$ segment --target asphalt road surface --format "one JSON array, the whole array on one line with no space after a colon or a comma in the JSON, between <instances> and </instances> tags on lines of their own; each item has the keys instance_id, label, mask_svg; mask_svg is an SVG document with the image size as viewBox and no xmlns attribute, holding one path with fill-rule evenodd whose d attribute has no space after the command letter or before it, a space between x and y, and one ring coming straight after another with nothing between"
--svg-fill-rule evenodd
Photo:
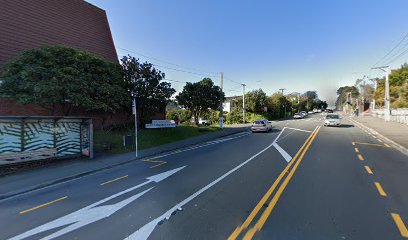
<instances>
[{"instance_id":1,"label":"asphalt road surface","mask_svg":"<svg viewBox=\"0 0 408 240\"><path fill-rule=\"evenodd\" d=\"M272 133L242 133L203 144L195 148L128 164L36 191L0 201L0 239L105 239L109 240L142 239L311 239L408 239L408 157L382 141L368 134L343 117L343 127L322 127L324 115L316 114L302 120L292 120L277 122Z\"/></svg>"}]
</instances>

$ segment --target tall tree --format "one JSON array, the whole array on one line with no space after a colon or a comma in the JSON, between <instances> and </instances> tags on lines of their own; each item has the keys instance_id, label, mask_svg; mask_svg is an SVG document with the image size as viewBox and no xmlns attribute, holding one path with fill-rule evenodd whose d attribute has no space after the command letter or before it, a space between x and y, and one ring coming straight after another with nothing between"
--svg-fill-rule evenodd
<instances>
[{"instance_id":1,"label":"tall tree","mask_svg":"<svg viewBox=\"0 0 408 240\"><path fill-rule=\"evenodd\" d=\"M128 101L128 97L119 66L92 54L72 48L58 46L56 47L45 47L28 50L13 61L6 65L2 72L2 83L0 86L0 95L11 98L23 104L36 104L50 110L54 116L57 105L62 107L64 115L69 115L73 107L81 107L87 110L101 110L109 112L114 112L122 108L124 102Z\"/></svg>"},{"instance_id":2,"label":"tall tree","mask_svg":"<svg viewBox=\"0 0 408 240\"><path fill-rule=\"evenodd\" d=\"M189 82L184 86L183 91L178 94L176 98L179 104L190 110L194 118L196 126L198 125L200 117L210 109L214 110L218 110L221 104L221 101L224 101L225 97L219 86L215 86L213 82L210 78L205 78L200 81L195 83L191 83Z\"/></svg>"},{"instance_id":3,"label":"tall tree","mask_svg":"<svg viewBox=\"0 0 408 240\"><path fill-rule=\"evenodd\" d=\"M260 113L264 112L264 107L268 106L267 105L267 98L266 94L262 89L258 89L258 90L249 91L249 92L245 94L245 98L246 110L253 113Z\"/></svg>"},{"instance_id":4,"label":"tall tree","mask_svg":"<svg viewBox=\"0 0 408 240\"><path fill-rule=\"evenodd\" d=\"M139 60L131 56L124 56L121 60L124 79L127 84L128 90L132 97L136 97L137 106L140 116L140 123L142 127L151 120L153 114L165 110L166 105L171 101L170 98L175 92L170 83L162 81L165 77L165 74L158 70L150 63L140 63Z\"/></svg>"}]
</instances>

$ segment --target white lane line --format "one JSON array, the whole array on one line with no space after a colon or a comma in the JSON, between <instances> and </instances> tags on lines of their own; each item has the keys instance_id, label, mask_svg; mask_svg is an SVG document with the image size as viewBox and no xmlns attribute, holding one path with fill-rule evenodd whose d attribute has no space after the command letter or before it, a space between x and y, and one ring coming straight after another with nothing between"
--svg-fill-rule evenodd
<instances>
[{"instance_id":1,"label":"white lane line","mask_svg":"<svg viewBox=\"0 0 408 240\"><path fill-rule=\"evenodd\" d=\"M178 150L165 154L149 158L150 159L156 159L172 155L177 154L183 152L189 151L200 148L212 145L239 138L250 135L250 133L245 133L234 137L232 137L225 139L216 140L204 143L205 144L190 147L185 149L179 150Z\"/></svg>"},{"instance_id":2,"label":"white lane line","mask_svg":"<svg viewBox=\"0 0 408 240\"><path fill-rule=\"evenodd\" d=\"M41 238L41 240L46 240L55 238L78 229L82 227L110 216L127 205L131 203L152 189L153 187L119 202L114 204L98 206L108 201L135 190L152 182L160 182L186 167L182 167L178 168L148 177L147 177L145 182L110 196L101 200L76 211L42 225L9 239L10 240L19 240L27 238L46 231L65 226L67 226L45 237Z\"/></svg>"},{"instance_id":3,"label":"white lane line","mask_svg":"<svg viewBox=\"0 0 408 240\"><path fill-rule=\"evenodd\" d=\"M290 162L292 159L292 157L283 149L275 142L274 141L272 145L276 148L276 149L284 158L287 162Z\"/></svg>"},{"instance_id":4,"label":"white lane line","mask_svg":"<svg viewBox=\"0 0 408 240\"><path fill-rule=\"evenodd\" d=\"M283 128L280 133L271 144L245 161L240 164L221 176L210 183L193 194L164 213L160 216L146 224L135 232L128 236L125 240L144 240L148 238L158 224L158 223L162 221L167 220L171 217L173 212L177 211L185 205L201 194L239 169L250 162L258 156L273 146L273 144L278 138L282 133L285 128Z\"/></svg>"},{"instance_id":5,"label":"white lane line","mask_svg":"<svg viewBox=\"0 0 408 240\"><path fill-rule=\"evenodd\" d=\"M300 131L311 133L312 131L295 128L287 127L285 128L290 129Z\"/></svg>"}]
</instances>

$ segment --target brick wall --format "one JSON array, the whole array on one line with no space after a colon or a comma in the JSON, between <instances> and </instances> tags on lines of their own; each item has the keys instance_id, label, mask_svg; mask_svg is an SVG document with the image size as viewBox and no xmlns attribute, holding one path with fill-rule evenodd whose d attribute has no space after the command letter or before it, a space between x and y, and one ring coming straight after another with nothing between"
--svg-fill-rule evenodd
<instances>
[{"instance_id":1,"label":"brick wall","mask_svg":"<svg viewBox=\"0 0 408 240\"><path fill-rule=\"evenodd\" d=\"M125 111L113 113L100 111L86 111L80 108L73 108L71 112L70 116L85 117L93 118L92 119L95 129L101 129L104 125L104 127L115 126L123 124L127 124L134 123L134 116ZM56 105L54 115L51 109L48 109L40 106L34 105L24 105L20 104L13 100L5 98L0 98L0 116L62 116L64 115L61 107ZM162 111L148 117L152 119L160 120L165 119L165 111ZM139 118L140 121L140 115Z\"/></svg>"},{"instance_id":2,"label":"brick wall","mask_svg":"<svg viewBox=\"0 0 408 240\"><path fill-rule=\"evenodd\" d=\"M113 62L118 62L117 56L105 11L82 0L0 0L0 67L27 49L44 46L63 45L87 51L104 57Z\"/></svg>"}]
</instances>

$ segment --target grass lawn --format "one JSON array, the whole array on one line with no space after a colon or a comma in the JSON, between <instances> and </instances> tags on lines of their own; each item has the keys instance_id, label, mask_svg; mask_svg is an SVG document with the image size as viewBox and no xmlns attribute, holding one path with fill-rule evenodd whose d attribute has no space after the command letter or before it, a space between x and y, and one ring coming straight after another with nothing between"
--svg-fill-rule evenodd
<instances>
[{"instance_id":1,"label":"grass lawn","mask_svg":"<svg viewBox=\"0 0 408 240\"><path fill-rule=\"evenodd\" d=\"M145 129L139 130L138 134L139 140L138 139L139 149L144 149L149 148L176 141L181 140L188 138L205 134L219 130L219 128L214 127L210 127L203 129L193 126L177 126L176 128L154 129ZM111 149L111 152L117 153L133 151L131 148L125 149L123 146L123 135L134 135L134 130L120 130L107 132L99 131L98 130L94 132L94 137L95 149L99 150L103 148L103 145L107 146L109 145Z\"/></svg>"}]
</instances>

